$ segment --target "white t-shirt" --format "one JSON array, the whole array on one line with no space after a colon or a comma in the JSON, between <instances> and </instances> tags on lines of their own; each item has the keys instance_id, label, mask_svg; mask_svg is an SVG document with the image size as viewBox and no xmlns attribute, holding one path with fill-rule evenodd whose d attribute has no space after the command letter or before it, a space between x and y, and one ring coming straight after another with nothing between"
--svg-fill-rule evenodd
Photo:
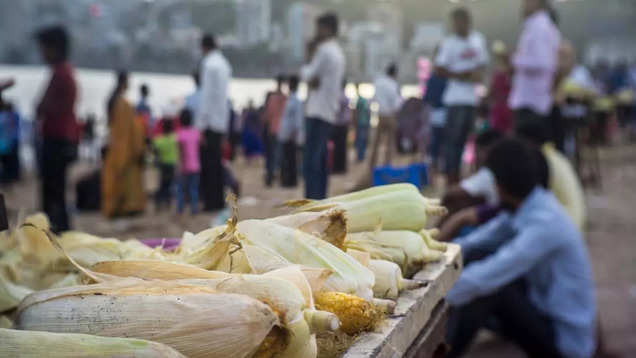
<instances>
[{"instance_id":1,"label":"white t-shirt","mask_svg":"<svg viewBox=\"0 0 636 358\"><path fill-rule=\"evenodd\" d=\"M499 201L494 175L491 170L486 167L482 167L473 175L461 181L460 187L472 196L479 196L484 197L487 203L491 205L497 205Z\"/></svg>"},{"instance_id":2,"label":"white t-shirt","mask_svg":"<svg viewBox=\"0 0 636 358\"><path fill-rule=\"evenodd\" d=\"M400 88L396 80L386 75L381 75L374 81L375 91L374 101L378 103L378 111L381 116L395 116L400 109L402 102L402 98L400 92Z\"/></svg>"},{"instance_id":3,"label":"white t-shirt","mask_svg":"<svg viewBox=\"0 0 636 358\"><path fill-rule=\"evenodd\" d=\"M489 57L485 39L481 33L473 31L466 38L460 37L455 34L448 36L442 43L435 61L436 66L443 67L452 72L461 72L473 70L485 65L489 62ZM464 105L475 106L478 100L476 92L476 82L468 82L451 79L448 84L443 97L443 101L446 106L453 105Z\"/></svg>"},{"instance_id":4,"label":"white t-shirt","mask_svg":"<svg viewBox=\"0 0 636 358\"><path fill-rule=\"evenodd\" d=\"M340 46L335 39L330 39L319 45L310 63L302 67L301 72L301 76L304 81L310 81L314 78L318 78L320 82L317 89L311 89L305 106L306 116L311 117L318 118L333 124L336 120L337 113L340 107L341 90L345 72L345 57Z\"/></svg>"}]
</instances>

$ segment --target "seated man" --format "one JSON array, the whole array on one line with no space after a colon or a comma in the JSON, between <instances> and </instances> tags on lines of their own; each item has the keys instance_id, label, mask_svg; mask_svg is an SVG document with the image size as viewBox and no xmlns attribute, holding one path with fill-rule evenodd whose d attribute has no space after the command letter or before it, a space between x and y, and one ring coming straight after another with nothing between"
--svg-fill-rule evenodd
<instances>
[{"instance_id":1,"label":"seated man","mask_svg":"<svg viewBox=\"0 0 636 358\"><path fill-rule=\"evenodd\" d=\"M490 152L485 165L493 172L501 206L506 210L469 235L459 240L465 260L465 268L446 298L452 307L448 325L447 341L452 347L450 357L460 356L468 347L476 333L493 316L498 320L501 333L521 347L531 357L592 357L596 346L596 305L589 257L580 233L553 194L538 186L538 173L529 148L518 140L506 139L497 143Z\"/></svg>"}]
</instances>

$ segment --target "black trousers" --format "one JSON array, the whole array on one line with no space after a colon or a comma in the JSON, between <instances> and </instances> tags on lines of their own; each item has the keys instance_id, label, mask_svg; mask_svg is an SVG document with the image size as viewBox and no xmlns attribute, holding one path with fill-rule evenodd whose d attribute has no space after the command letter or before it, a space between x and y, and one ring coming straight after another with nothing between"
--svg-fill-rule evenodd
<instances>
[{"instance_id":1,"label":"black trousers","mask_svg":"<svg viewBox=\"0 0 636 358\"><path fill-rule=\"evenodd\" d=\"M71 226L66 204L66 188L67 170L69 166L74 160L76 156L77 150L76 144L69 141L56 139L44 139L42 145L41 160L41 201L42 209L49 218L53 232L60 232L69 230Z\"/></svg>"},{"instance_id":2,"label":"black trousers","mask_svg":"<svg viewBox=\"0 0 636 358\"><path fill-rule=\"evenodd\" d=\"M222 145L223 134L212 130L205 130L203 133L203 142L200 149L201 170L200 185L200 192L204 211L216 211L225 208L223 173L221 143Z\"/></svg>"},{"instance_id":3,"label":"black trousers","mask_svg":"<svg viewBox=\"0 0 636 358\"><path fill-rule=\"evenodd\" d=\"M333 155L332 174L343 174L347 172L347 145L348 125L334 125L332 132L332 139L334 146Z\"/></svg>"},{"instance_id":4,"label":"black trousers","mask_svg":"<svg viewBox=\"0 0 636 358\"><path fill-rule=\"evenodd\" d=\"M20 180L20 170L19 149L19 145L14 145L11 150L7 153L0 156L0 183L11 183Z\"/></svg>"},{"instance_id":5,"label":"black trousers","mask_svg":"<svg viewBox=\"0 0 636 358\"><path fill-rule=\"evenodd\" d=\"M298 180L298 151L297 146L294 141L289 141L281 144L282 146L281 174L281 186L286 187L296 187Z\"/></svg>"},{"instance_id":6,"label":"black trousers","mask_svg":"<svg viewBox=\"0 0 636 358\"><path fill-rule=\"evenodd\" d=\"M175 174L175 166L171 164L159 164L160 178L160 183L159 188L155 196L155 202L158 209L163 205L169 207L172 201L173 193L173 186Z\"/></svg>"},{"instance_id":7,"label":"black trousers","mask_svg":"<svg viewBox=\"0 0 636 358\"><path fill-rule=\"evenodd\" d=\"M528 297L525 282L521 279L507 286L488 296L479 298L465 305L451 308L447 329L447 342L451 347L451 351L448 357L460 357L469 347L479 329L484 328L494 320L497 326L496 332L515 343L530 357L544 358L561 357L555 343L556 341L554 329L551 319L537 309ZM473 252L464 257L464 265L468 267L472 263L480 260L490 255L492 251Z\"/></svg>"}]
</instances>

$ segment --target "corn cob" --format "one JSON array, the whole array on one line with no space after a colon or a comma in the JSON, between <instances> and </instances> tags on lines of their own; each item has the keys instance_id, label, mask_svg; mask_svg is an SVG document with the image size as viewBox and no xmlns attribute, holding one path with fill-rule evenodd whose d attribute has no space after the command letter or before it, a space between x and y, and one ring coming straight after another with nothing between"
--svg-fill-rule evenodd
<instances>
[{"instance_id":1,"label":"corn cob","mask_svg":"<svg viewBox=\"0 0 636 358\"><path fill-rule=\"evenodd\" d=\"M440 252L428 249L422 237L417 233L409 231L382 231L378 232L372 232L349 234L345 242L346 249L353 249L370 253L371 258L390 261L399 265L406 277L408 277L420 270L423 264L430 262L438 261L442 256Z\"/></svg>"},{"instance_id":2,"label":"corn cob","mask_svg":"<svg viewBox=\"0 0 636 358\"><path fill-rule=\"evenodd\" d=\"M184 356L172 348L162 344L139 339L102 337L83 334L40 332L36 331L24 331L0 328L0 345L3 351L2 356L9 358L37 358L41 357L58 358L76 358L109 357L115 358L119 357L156 358L185 358Z\"/></svg>"},{"instance_id":3,"label":"corn cob","mask_svg":"<svg viewBox=\"0 0 636 358\"><path fill-rule=\"evenodd\" d=\"M249 220L238 223L237 230L242 238L242 242L262 248L279 256L292 263L312 267L328 269L332 271L325 283L325 290L355 294L366 299L371 299L374 280L372 272L347 255L343 251L332 245L309 234L262 220Z\"/></svg>"},{"instance_id":4,"label":"corn cob","mask_svg":"<svg viewBox=\"0 0 636 358\"><path fill-rule=\"evenodd\" d=\"M341 330L348 334L356 334L365 331L372 330L375 326L383 317L383 313L371 303L357 296L339 292L319 292L314 294L316 302L316 307L320 310L328 311L336 314L340 320L341 324Z\"/></svg>"},{"instance_id":5,"label":"corn cob","mask_svg":"<svg viewBox=\"0 0 636 358\"><path fill-rule=\"evenodd\" d=\"M152 340L172 347L188 357L248 357L255 353L272 328L280 324L276 314L265 304L244 295L219 293L207 287L180 284L166 281L144 281L127 279L101 284L41 291L27 296L18 309L16 327L22 329L66 333L86 333L109 337L129 337Z\"/></svg>"},{"instance_id":6,"label":"corn cob","mask_svg":"<svg viewBox=\"0 0 636 358\"><path fill-rule=\"evenodd\" d=\"M424 241L426 245L429 249L444 252L447 250L447 244L442 242L437 241L433 238L440 234L438 229L434 229L430 230L422 230L419 232Z\"/></svg>"},{"instance_id":7,"label":"corn cob","mask_svg":"<svg viewBox=\"0 0 636 358\"><path fill-rule=\"evenodd\" d=\"M292 228L297 229L322 239L341 249L347 233L347 224L345 214L342 210L330 210L323 212L304 212L267 219L267 221Z\"/></svg>"},{"instance_id":8,"label":"corn cob","mask_svg":"<svg viewBox=\"0 0 636 358\"><path fill-rule=\"evenodd\" d=\"M332 198L298 207L297 211L308 211L315 212L333 208L345 210L347 219L349 233L372 231L379 227L385 230L410 230L417 231L425 228L428 216L435 215L445 215L446 209L438 205L438 200L431 200L422 196L414 186L404 185L388 186L357 193L353 193L342 199Z\"/></svg>"},{"instance_id":9,"label":"corn cob","mask_svg":"<svg viewBox=\"0 0 636 358\"><path fill-rule=\"evenodd\" d=\"M375 278L374 293L375 297L393 299L397 299L399 294L402 290L422 287L426 283L419 281L404 279L400 267L393 262L382 260L370 260L368 267L374 272Z\"/></svg>"}]
</instances>

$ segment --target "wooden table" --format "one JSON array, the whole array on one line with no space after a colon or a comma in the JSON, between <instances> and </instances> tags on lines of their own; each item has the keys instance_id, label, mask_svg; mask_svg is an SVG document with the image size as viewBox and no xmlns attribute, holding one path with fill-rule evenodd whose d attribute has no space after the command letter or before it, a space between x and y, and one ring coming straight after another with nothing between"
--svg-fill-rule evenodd
<instances>
[{"instance_id":1,"label":"wooden table","mask_svg":"<svg viewBox=\"0 0 636 358\"><path fill-rule=\"evenodd\" d=\"M458 278L462 268L461 252L459 246L451 244L440 262L427 264L423 270L416 274L414 278L420 280L428 282L426 286L415 290L405 291L399 297L394 315L388 317L377 330L360 336L356 341L344 354L342 358L396 358L400 357L413 358L424 358L433 357L436 350L443 349L446 323L448 308L443 298Z\"/></svg>"}]
</instances>

